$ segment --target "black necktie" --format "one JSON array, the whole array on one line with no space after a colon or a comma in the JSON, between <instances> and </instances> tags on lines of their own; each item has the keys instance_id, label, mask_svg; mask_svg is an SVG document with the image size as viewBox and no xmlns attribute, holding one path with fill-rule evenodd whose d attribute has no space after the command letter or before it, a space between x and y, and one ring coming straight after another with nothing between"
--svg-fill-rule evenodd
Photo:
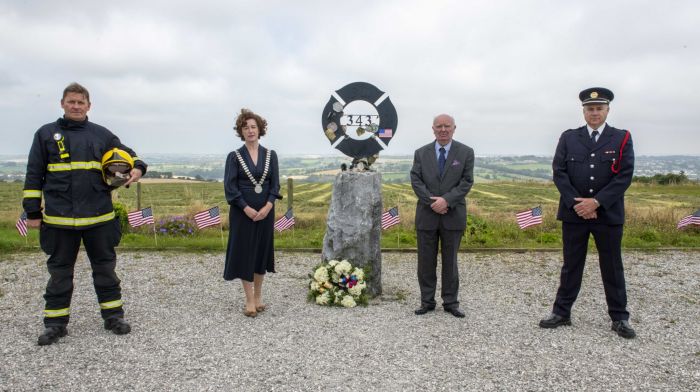
<instances>
[{"instance_id":1,"label":"black necktie","mask_svg":"<svg viewBox=\"0 0 700 392\"><path fill-rule=\"evenodd\" d=\"M438 157L439 170L441 177L443 173L446 161L445 151L446 153L446 151L444 147L440 147L439 150L439 159Z\"/></svg>"},{"instance_id":2,"label":"black necktie","mask_svg":"<svg viewBox=\"0 0 700 392\"><path fill-rule=\"evenodd\" d=\"M597 135L600 133L596 130L594 130L591 134L591 142L594 144L596 144L597 140L596 141Z\"/></svg>"}]
</instances>

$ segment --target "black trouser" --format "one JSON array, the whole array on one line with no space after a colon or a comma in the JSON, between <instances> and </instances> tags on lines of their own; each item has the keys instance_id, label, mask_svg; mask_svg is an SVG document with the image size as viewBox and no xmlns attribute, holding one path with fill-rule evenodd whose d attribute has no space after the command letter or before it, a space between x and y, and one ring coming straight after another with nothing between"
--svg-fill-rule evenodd
<instances>
[{"instance_id":1,"label":"black trouser","mask_svg":"<svg viewBox=\"0 0 700 392\"><path fill-rule=\"evenodd\" d=\"M621 252L621 243L623 231L623 225L610 225L595 223L563 223L562 225L564 263L561 270L560 285L553 308L554 313L564 317L569 317L574 303L580 290L587 251L589 236L593 235L599 255L599 264L610 318L614 321L630 319L626 307L627 301L623 266Z\"/></svg>"},{"instance_id":2,"label":"black trouser","mask_svg":"<svg viewBox=\"0 0 700 392\"><path fill-rule=\"evenodd\" d=\"M435 294L437 282L437 276L436 272L438 245L440 245L442 264L441 281L442 285L441 294L444 309L458 308L459 304L458 298L459 282L457 255L461 239L463 235L464 230L451 230L439 229L437 230L417 230L418 261L417 272L421 295L421 305L425 307L434 308L436 304L435 299Z\"/></svg>"},{"instance_id":3,"label":"black trouser","mask_svg":"<svg viewBox=\"0 0 700 392\"><path fill-rule=\"evenodd\" d=\"M91 264L93 281L98 300L103 318L122 317L124 313L121 298L120 281L115 272L116 260L115 246L119 243L121 233L117 219L98 226L83 230L64 229L52 227L42 224L40 235L41 248L50 256L47 262L48 271L50 275L44 297L46 302L44 322L45 326L61 326L68 324L73 285L74 268L79 248L82 241Z\"/></svg>"}]
</instances>

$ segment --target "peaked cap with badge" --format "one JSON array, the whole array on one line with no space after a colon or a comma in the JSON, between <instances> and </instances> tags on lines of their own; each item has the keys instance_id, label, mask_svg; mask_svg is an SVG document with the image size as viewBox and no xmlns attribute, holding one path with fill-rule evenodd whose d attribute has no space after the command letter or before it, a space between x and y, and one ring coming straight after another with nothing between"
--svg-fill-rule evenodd
<instances>
[{"instance_id":1,"label":"peaked cap with badge","mask_svg":"<svg viewBox=\"0 0 700 392\"><path fill-rule=\"evenodd\" d=\"M614 99L614 95L612 91L606 88L600 87L593 87L584 90L579 93L579 98L584 106L594 104L608 104Z\"/></svg>"}]
</instances>

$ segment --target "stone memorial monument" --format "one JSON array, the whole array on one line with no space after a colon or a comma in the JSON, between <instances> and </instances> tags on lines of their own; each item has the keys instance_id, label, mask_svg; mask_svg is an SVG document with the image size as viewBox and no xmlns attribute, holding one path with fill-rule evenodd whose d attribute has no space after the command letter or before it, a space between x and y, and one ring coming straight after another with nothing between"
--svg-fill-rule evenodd
<instances>
[{"instance_id":1,"label":"stone memorial monument","mask_svg":"<svg viewBox=\"0 0 700 392\"><path fill-rule=\"evenodd\" d=\"M370 84L363 82L356 82L347 85L333 93L322 113L322 124L325 134L332 146L354 159L348 171L343 164L343 169L336 177L333 187L331 203L328 214L326 233L324 237L322 256L324 261L335 259L345 259L351 262L354 266L367 267L370 271L367 281L367 291L370 296L376 296L382 294L381 277L381 218L382 212L381 175L371 169L371 164L377 159L379 151L384 150L395 134L398 120L396 111L387 94Z\"/></svg>"}]
</instances>

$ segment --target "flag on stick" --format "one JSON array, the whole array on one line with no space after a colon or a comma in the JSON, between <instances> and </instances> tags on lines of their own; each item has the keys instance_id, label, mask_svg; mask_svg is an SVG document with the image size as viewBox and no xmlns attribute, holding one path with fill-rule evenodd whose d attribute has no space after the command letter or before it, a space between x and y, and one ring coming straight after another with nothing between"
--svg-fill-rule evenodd
<instances>
[{"instance_id":1,"label":"flag on stick","mask_svg":"<svg viewBox=\"0 0 700 392\"><path fill-rule=\"evenodd\" d=\"M535 225L543 223L542 216L542 208L539 206L528 210L516 213L516 219L518 226L522 229Z\"/></svg>"},{"instance_id":2,"label":"flag on stick","mask_svg":"<svg viewBox=\"0 0 700 392\"><path fill-rule=\"evenodd\" d=\"M201 229L219 224L221 223L220 211L218 205L207 210L197 213L194 217L197 228Z\"/></svg>"},{"instance_id":3,"label":"flag on stick","mask_svg":"<svg viewBox=\"0 0 700 392\"><path fill-rule=\"evenodd\" d=\"M395 206L384 212L381 217L381 226L382 230L385 230L399 223L400 223L400 218L398 208L398 206Z\"/></svg>"},{"instance_id":4,"label":"flag on stick","mask_svg":"<svg viewBox=\"0 0 700 392\"><path fill-rule=\"evenodd\" d=\"M295 219L293 215L293 210L290 208L284 215L275 222L274 227L275 231L281 232L291 227L295 224Z\"/></svg>"},{"instance_id":5,"label":"flag on stick","mask_svg":"<svg viewBox=\"0 0 700 392\"><path fill-rule=\"evenodd\" d=\"M699 209L692 214L684 217L679 221L677 225L677 229L680 229L690 225L700 225L700 209Z\"/></svg>"},{"instance_id":6,"label":"flag on stick","mask_svg":"<svg viewBox=\"0 0 700 392\"><path fill-rule=\"evenodd\" d=\"M130 226L135 228L143 225L150 224L154 224L154 218L151 206L143 209L131 212L127 214L128 222Z\"/></svg>"},{"instance_id":7,"label":"flag on stick","mask_svg":"<svg viewBox=\"0 0 700 392\"><path fill-rule=\"evenodd\" d=\"M18 231L21 236L26 237L27 235L27 226L26 224L27 216L26 212L23 212L18 219L16 223L16 227Z\"/></svg>"}]
</instances>

